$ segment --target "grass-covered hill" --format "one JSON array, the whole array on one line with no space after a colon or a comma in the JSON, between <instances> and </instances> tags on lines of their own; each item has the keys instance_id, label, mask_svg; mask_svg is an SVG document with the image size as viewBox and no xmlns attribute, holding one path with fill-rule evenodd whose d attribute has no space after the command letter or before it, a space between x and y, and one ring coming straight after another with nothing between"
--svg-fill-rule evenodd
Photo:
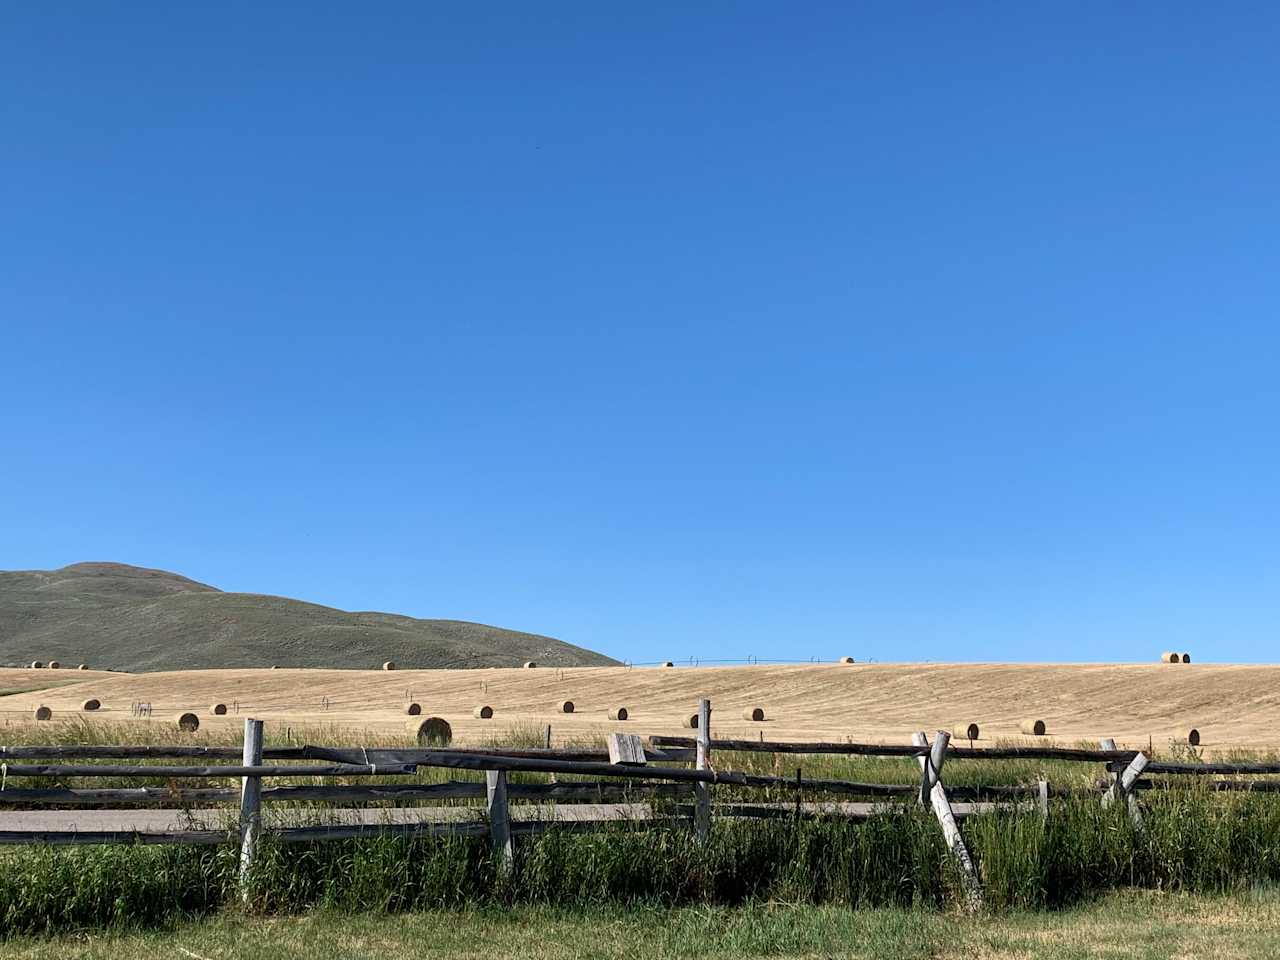
<instances>
[{"instance_id":1,"label":"grass-covered hill","mask_svg":"<svg viewBox=\"0 0 1280 960\"><path fill-rule=\"evenodd\" d=\"M0 666L54 660L68 666L86 662L95 668L142 671L237 667L332 667L370 669L389 659L406 668L489 666L517 666L530 659L549 666L616 664L608 657L548 637L463 621L419 619L377 612L349 612L283 597L226 592L173 573L114 563L77 563L54 571L0 571Z\"/></svg>"}]
</instances>

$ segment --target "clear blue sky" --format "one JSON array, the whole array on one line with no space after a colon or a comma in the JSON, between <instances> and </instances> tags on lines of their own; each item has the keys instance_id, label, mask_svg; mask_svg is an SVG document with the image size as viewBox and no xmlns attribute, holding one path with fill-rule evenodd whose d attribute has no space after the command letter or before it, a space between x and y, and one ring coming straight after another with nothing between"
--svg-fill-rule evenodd
<instances>
[{"instance_id":1,"label":"clear blue sky","mask_svg":"<svg viewBox=\"0 0 1280 960\"><path fill-rule=\"evenodd\" d=\"M476 620L550 634L632 660L729 657L1014 660L1151 660L1163 649L1191 649L1200 660L1276 660L1280 633L1280 12L1270 4L729 4L23 4L0 14L0 568L39 568L98 558L172 569L227 589L285 594L341 607Z\"/></svg>"}]
</instances>

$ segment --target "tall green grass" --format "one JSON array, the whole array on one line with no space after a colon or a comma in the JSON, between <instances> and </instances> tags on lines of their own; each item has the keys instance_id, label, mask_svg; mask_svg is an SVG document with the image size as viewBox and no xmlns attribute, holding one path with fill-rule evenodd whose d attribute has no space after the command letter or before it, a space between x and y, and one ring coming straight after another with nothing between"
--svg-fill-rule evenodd
<instances>
[{"instance_id":1,"label":"tall green grass","mask_svg":"<svg viewBox=\"0 0 1280 960\"><path fill-rule=\"evenodd\" d=\"M701 845L688 831L647 829L623 825L588 834L555 831L518 840L513 870L498 870L483 838L407 839L383 837L302 845L264 843L248 886L248 909L271 915L322 909L350 912L380 912L521 904L549 904L587 909L603 905L727 905L768 901L872 907L949 905L960 898L953 863L932 815L908 805L860 824L841 820L717 821L709 841ZM1272 796L1221 795L1193 789L1145 797L1145 828L1136 831L1123 807L1104 810L1096 800L1055 802L1046 821L1037 812L989 814L965 820L963 830L979 868L989 909L1060 908L1110 891L1130 887L1203 893L1232 891L1280 881L1280 806ZM165 924L239 903L237 850L231 845L214 849L155 847L16 848L0 857L0 919L4 935Z\"/></svg>"}]
</instances>

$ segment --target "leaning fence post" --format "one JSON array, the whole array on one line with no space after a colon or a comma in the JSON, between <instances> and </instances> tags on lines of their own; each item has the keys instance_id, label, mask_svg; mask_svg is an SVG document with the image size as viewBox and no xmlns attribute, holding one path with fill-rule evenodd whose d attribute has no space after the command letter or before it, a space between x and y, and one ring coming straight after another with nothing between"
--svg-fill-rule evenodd
<instances>
[{"instance_id":1,"label":"leaning fence post","mask_svg":"<svg viewBox=\"0 0 1280 960\"><path fill-rule=\"evenodd\" d=\"M492 853L500 870L508 870L514 859L509 816L507 785L507 775L505 770L488 770L486 774L486 800Z\"/></svg>"},{"instance_id":2,"label":"leaning fence post","mask_svg":"<svg viewBox=\"0 0 1280 960\"><path fill-rule=\"evenodd\" d=\"M1125 769L1115 780L1103 798L1102 805L1108 807L1123 797L1127 804L1131 820L1136 829L1141 829L1143 825L1142 815L1133 791L1138 780L1150 761L1144 753L1139 752Z\"/></svg>"},{"instance_id":3,"label":"leaning fence post","mask_svg":"<svg viewBox=\"0 0 1280 960\"><path fill-rule=\"evenodd\" d=\"M242 780L240 823L240 882L244 888L243 894L247 899L248 893L246 883L252 868L258 837L261 827L261 778L257 776L244 776ZM244 766L261 766L263 758L263 720L245 719L242 760Z\"/></svg>"},{"instance_id":4,"label":"leaning fence post","mask_svg":"<svg viewBox=\"0 0 1280 960\"><path fill-rule=\"evenodd\" d=\"M929 797L934 812L940 824L947 843L958 864L970 908L980 907L982 903L981 885L975 868L947 797L940 773L950 736L946 731L937 731L931 751L926 754L918 755L917 759L921 767L924 781L930 784ZM925 732L918 732L913 737L913 744L918 747L929 747L929 742Z\"/></svg>"},{"instance_id":5,"label":"leaning fence post","mask_svg":"<svg viewBox=\"0 0 1280 960\"><path fill-rule=\"evenodd\" d=\"M699 704L698 717L698 729L696 745L696 770L711 770L711 737L710 733L711 715L710 699L702 699ZM710 785L704 782L698 782L694 784L695 802L695 812L694 823L696 836L701 841L705 841L710 834L711 808Z\"/></svg>"}]
</instances>

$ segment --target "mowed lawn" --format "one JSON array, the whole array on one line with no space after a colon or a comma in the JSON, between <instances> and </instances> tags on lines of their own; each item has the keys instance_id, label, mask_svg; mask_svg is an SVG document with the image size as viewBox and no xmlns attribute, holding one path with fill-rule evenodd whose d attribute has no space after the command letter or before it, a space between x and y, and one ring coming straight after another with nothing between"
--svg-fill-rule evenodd
<instances>
[{"instance_id":1,"label":"mowed lawn","mask_svg":"<svg viewBox=\"0 0 1280 960\"><path fill-rule=\"evenodd\" d=\"M1205 897L1129 892L1066 911L972 916L919 910L863 910L778 904L733 908L559 910L546 908L377 915L312 914L295 918L247 918L231 914L161 932L0 941L0 956L30 960L181 957L203 960L296 960L447 957L486 959L509 956L538 960L557 958L834 958L930 958L934 960L989 958L1068 960L1075 958L1271 958L1280 953L1280 891L1228 897Z\"/></svg>"}]
</instances>

